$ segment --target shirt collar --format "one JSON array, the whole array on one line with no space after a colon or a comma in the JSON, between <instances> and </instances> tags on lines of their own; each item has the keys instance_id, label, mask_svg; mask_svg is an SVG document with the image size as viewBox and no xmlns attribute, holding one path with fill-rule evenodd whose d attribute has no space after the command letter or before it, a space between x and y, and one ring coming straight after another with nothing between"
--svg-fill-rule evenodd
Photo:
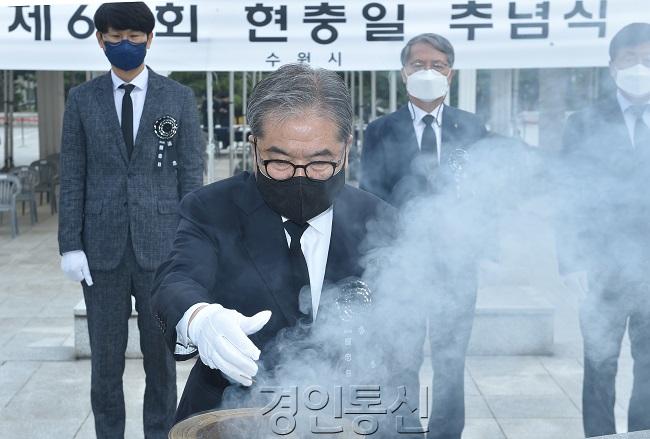
<instances>
[{"instance_id":1,"label":"shirt collar","mask_svg":"<svg viewBox=\"0 0 650 439\"><path fill-rule=\"evenodd\" d=\"M146 90L148 82L149 72L147 67L145 67L142 72L137 75L130 83L130 84L134 85L136 89L142 90ZM118 77L111 68L111 75L113 86L113 90L116 91L125 81Z\"/></svg>"},{"instance_id":2,"label":"shirt collar","mask_svg":"<svg viewBox=\"0 0 650 439\"><path fill-rule=\"evenodd\" d=\"M617 93L617 99L623 114L625 114L629 108L635 105L634 103L633 103L618 90ZM650 105L650 102L646 102L645 105Z\"/></svg>"},{"instance_id":3,"label":"shirt collar","mask_svg":"<svg viewBox=\"0 0 650 439\"><path fill-rule=\"evenodd\" d=\"M328 209L315 217L307 221L309 225L322 235L326 235L331 232L332 227L333 213L333 206L330 206ZM288 221L288 218L282 216L283 223L284 222Z\"/></svg>"},{"instance_id":4,"label":"shirt collar","mask_svg":"<svg viewBox=\"0 0 650 439\"><path fill-rule=\"evenodd\" d=\"M441 126L444 109L444 103L442 103L437 107L430 113L428 113L416 105L409 101L409 108L414 122L423 123L422 119L425 115L429 114L433 116L439 126Z\"/></svg>"},{"instance_id":5,"label":"shirt collar","mask_svg":"<svg viewBox=\"0 0 650 439\"><path fill-rule=\"evenodd\" d=\"M623 113L625 114L628 109L632 104L620 91L617 91L617 99Z\"/></svg>"}]
</instances>

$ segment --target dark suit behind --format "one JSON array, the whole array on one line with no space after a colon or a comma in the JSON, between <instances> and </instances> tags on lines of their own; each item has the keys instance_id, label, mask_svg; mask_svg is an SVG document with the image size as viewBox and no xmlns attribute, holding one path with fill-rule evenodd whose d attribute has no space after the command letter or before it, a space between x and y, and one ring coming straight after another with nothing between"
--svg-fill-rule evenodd
<instances>
[{"instance_id":1,"label":"dark suit behind","mask_svg":"<svg viewBox=\"0 0 650 439\"><path fill-rule=\"evenodd\" d=\"M395 112L382 117L370 123L365 131L361 162L361 173L360 188L372 193L394 205L402 205L410 195L414 195L414 191L423 190L417 181L419 176L414 175L413 163L420 154L411 114L408 106L403 106ZM486 135L485 127L475 115L453 107L445 106L442 119L441 134L441 168L445 168L451 153L458 148L467 149L473 143Z\"/></svg>"},{"instance_id":2,"label":"dark suit behind","mask_svg":"<svg viewBox=\"0 0 650 439\"><path fill-rule=\"evenodd\" d=\"M300 316L297 293L291 293L289 251L280 215L271 210L262 199L251 174L242 173L234 177L210 185L186 196L181 205L181 220L170 258L158 270L154 286L153 307L163 328L167 344L174 351L176 340L176 326L189 306L199 302L218 303L248 316L267 309L272 311L271 321L261 330L250 338L261 350L264 364L274 363L265 358L265 347L281 329L294 325ZM351 276L359 277L363 274L361 246L367 234L367 223L382 210L391 210L381 200L362 191L346 185L334 203L332 230L324 283L332 283ZM177 413L178 420L198 412L219 407L224 389L230 384L220 373L197 361L189 377Z\"/></svg>"},{"instance_id":3,"label":"dark suit behind","mask_svg":"<svg viewBox=\"0 0 650 439\"><path fill-rule=\"evenodd\" d=\"M428 175L428 168L423 164L410 110L407 105L370 123L365 133L362 160L360 187L397 206L402 206L409 200L419 196L430 196L450 190L451 172L448 162L455 149L467 149L488 133L476 115L448 106L444 107L441 130L441 151L440 164ZM451 282L455 291L432 291L428 292L430 332L432 359L435 377L433 384L433 406L429 423L429 438L460 438L464 425L464 373L465 355L471 331L476 297L476 276L469 276L464 280ZM442 302L436 300L437 294L443 294Z\"/></svg>"},{"instance_id":4,"label":"dark suit behind","mask_svg":"<svg viewBox=\"0 0 650 439\"><path fill-rule=\"evenodd\" d=\"M650 206L645 188L650 176L650 144L634 147L619 104L615 96L610 96L571 116L567 122L564 135L563 156L565 173L560 174L568 199L569 214L565 216L566 226L559 230L561 237L558 251L566 266L573 270L587 270L589 290L581 308L581 328L583 333L585 362L583 392L583 418L585 433L587 437L615 434L615 379L621 344L629 318L629 333L634 364L634 381L628 416L628 430L633 431L650 429L648 410L650 403L650 295L644 283L649 282L648 269L650 262L650 228L648 221Z\"/></svg>"}]
</instances>

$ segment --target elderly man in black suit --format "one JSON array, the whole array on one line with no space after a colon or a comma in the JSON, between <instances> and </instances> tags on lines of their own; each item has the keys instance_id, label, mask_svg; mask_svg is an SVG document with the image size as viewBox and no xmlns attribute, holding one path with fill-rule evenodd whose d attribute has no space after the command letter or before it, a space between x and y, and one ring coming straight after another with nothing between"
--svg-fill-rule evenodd
<instances>
[{"instance_id":1,"label":"elderly man in black suit","mask_svg":"<svg viewBox=\"0 0 650 439\"><path fill-rule=\"evenodd\" d=\"M247 117L251 127L251 140L256 165L254 174L244 173L207 186L186 196L180 207L181 220L172 252L157 274L154 287L153 306L161 322L168 345L180 360L199 355L188 379L177 413L179 420L201 411L221 407L224 389L232 383L251 386L258 369L257 359L272 367L274 359L265 358L269 344L282 328L292 327L305 316L298 293L308 287L309 318L317 326L326 298L326 285L363 274L362 247L371 220L391 208L375 196L345 184L345 166L352 137L352 113L349 91L337 73L301 65L286 65L271 73L256 85L249 100ZM405 370L396 372L402 380Z\"/></svg>"},{"instance_id":2,"label":"elderly man in black suit","mask_svg":"<svg viewBox=\"0 0 650 439\"><path fill-rule=\"evenodd\" d=\"M155 270L169 252L178 221L178 205L181 197L202 185L202 139L193 92L188 88L155 73L145 66L144 59L153 37L154 15L143 2L130 3L108 3L99 7L94 17L99 45L111 64L112 71L70 90L64 115L61 156L61 193L59 235L62 269L72 280L81 281L87 310L91 352L91 398L97 438L117 438L125 436L125 407L122 383L128 334L128 322L132 307L131 296L135 298L146 379L144 402L144 436L148 438L165 438L172 423L176 402L175 363L166 348L150 309L150 288Z\"/></svg>"},{"instance_id":3,"label":"elderly man in black suit","mask_svg":"<svg viewBox=\"0 0 650 439\"><path fill-rule=\"evenodd\" d=\"M453 172L449 164L487 134L485 127L475 115L444 104L454 73L453 67L455 56L453 47L447 39L437 34L427 33L412 38L401 51L402 75L409 101L395 112L377 119L367 126L362 150L360 187L399 207L419 196L433 196L453 190ZM430 291L430 337L435 378L433 384L433 406L429 424L429 437L437 439L460 438L464 425L464 373L465 355L471 331L476 297L476 261L464 261L469 263L470 269L466 279L449 281L447 286Z\"/></svg>"},{"instance_id":4,"label":"elderly man in black suit","mask_svg":"<svg viewBox=\"0 0 650 439\"><path fill-rule=\"evenodd\" d=\"M570 227L566 228L574 238L572 254L578 266L572 267L587 271L586 294L581 309L581 326L584 343L583 419L585 435L591 437L616 433L614 408L617 365L624 334L628 328L634 367L634 379L628 414L628 431L650 430L650 285L650 248L648 214L650 207L645 190L650 174L650 41L650 23L634 23L625 27L614 36L610 44L610 71L616 85L616 91L589 107L572 115L567 122L564 137L565 162L570 172L564 179L572 183L571 210L576 214Z\"/></svg>"}]
</instances>

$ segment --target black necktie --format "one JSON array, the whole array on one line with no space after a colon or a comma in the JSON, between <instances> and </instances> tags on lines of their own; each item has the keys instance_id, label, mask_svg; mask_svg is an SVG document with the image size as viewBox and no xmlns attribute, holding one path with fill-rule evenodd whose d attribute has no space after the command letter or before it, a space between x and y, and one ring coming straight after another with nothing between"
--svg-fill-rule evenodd
<instances>
[{"instance_id":1,"label":"black necktie","mask_svg":"<svg viewBox=\"0 0 650 439\"><path fill-rule=\"evenodd\" d=\"M434 130L432 125L434 120L434 116L427 114L421 119L425 124L421 142L421 152L425 154L432 154L436 158L435 162L437 163L437 141Z\"/></svg>"},{"instance_id":2,"label":"black necktie","mask_svg":"<svg viewBox=\"0 0 650 439\"><path fill-rule=\"evenodd\" d=\"M134 141L133 134L133 104L131 96L131 93L135 87L133 84L125 84L118 86L125 91L122 102L121 121L121 127L129 158L130 158L133 150Z\"/></svg>"},{"instance_id":3,"label":"black necktie","mask_svg":"<svg viewBox=\"0 0 650 439\"><path fill-rule=\"evenodd\" d=\"M309 291L310 282L307 264L302 250L300 240L305 230L309 227L308 223L301 225L290 220L284 222L284 227L288 233L291 239L289 251L292 275L292 283L295 294L299 294L299 307L301 312L308 315L310 321L313 315L311 311L311 295ZM306 292L310 294L300 294L305 286L307 286Z\"/></svg>"},{"instance_id":4,"label":"black necktie","mask_svg":"<svg viewBox=\"0 0 650 439\"><path fill-rule=\"evenodd\" d=\"M631 111L635 118L634 131L634 144L635 148L639 149L643 147L650 147L650 129L644 119L644 115L649 105L635 105L630 107L630 111Z\"/></svg>"}]
</instances>

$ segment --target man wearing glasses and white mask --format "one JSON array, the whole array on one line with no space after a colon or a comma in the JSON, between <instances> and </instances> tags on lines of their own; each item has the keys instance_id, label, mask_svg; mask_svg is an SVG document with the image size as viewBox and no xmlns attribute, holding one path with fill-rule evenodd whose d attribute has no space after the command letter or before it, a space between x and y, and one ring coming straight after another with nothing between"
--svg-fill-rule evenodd
<instances>
[{"instance_id":1,"label":"man wearing glasses and white mask","mask_svg":"<svg viewBox=\"0 0 650 439\"><path fill-rule=\"evenodd\" d=\"M458 148L465 148L486 135L485 127L475 115L444 104L454 75L453 65L455 57L453 47L447 39L437 34L427 33L412 38L401 51L402 70L401 75L407 91L409 101L395 112L382 117L370 123L365 132L362 154L360 187L399 207L415 194L431 189L413 175L423 173L436 173L438 167L446 167L453 152ZM428 170L419 169L422 161L434 167L427 166Z\"/></svg>"},{"instance_id":2,"label":"man wearing glasses and white mask","mask_svg":"<svg viewBox=\"0 0 650 439\"><path fill-rule=\"evenodd\" d=\"M177 420L221 406L225 388L233 384L251 386L258 371L258 359L271 368L266 346L281 329L294 326L305 319L317 325L323 302L321 295L325 285L363 274L361 244L367 235L367 224L380 213L392 210L389 206L370 194L345 184L345 165L352 138L352 111L349 91L337 73L294 63L280 67L257 84L249 98L247 117L252 133L250 137L256 163L254 174L244 172L191 193L180 203L181 218L172 253L157 273L153 291L153 309L161 323L166 341L178 360L200 357L192 369L176 414ZM301 300L305 285L309 288L308 300Z\"/></svg>"},{"instance_id":3,"label":"man wearing glasses and white mask","mask_svg":"<svg viewBox=\"0 0 650 439\"><path fill-rule=\"evenodd\" d=\"M413 37L401 51L402 77L408 96L408 103L396 111L371 122L366 129L362 153L360 188L370 192L398 207L417 196L430 195L453 189L449 184L452 171L450 162L458 150L465 150L488 133L476 115L444 104L454 75L453 67L455 56L453 47L447 39L437 34L427 33ZM424 300L428 300L431 351L434 374L432 393L433 400L427 437L438 439L460 439L464 426L464 374L465 356L472 327L476 296L476 265L474 260L468 262L469 269L465 280L422 292Z\"/></svg>"}]
</instances>

